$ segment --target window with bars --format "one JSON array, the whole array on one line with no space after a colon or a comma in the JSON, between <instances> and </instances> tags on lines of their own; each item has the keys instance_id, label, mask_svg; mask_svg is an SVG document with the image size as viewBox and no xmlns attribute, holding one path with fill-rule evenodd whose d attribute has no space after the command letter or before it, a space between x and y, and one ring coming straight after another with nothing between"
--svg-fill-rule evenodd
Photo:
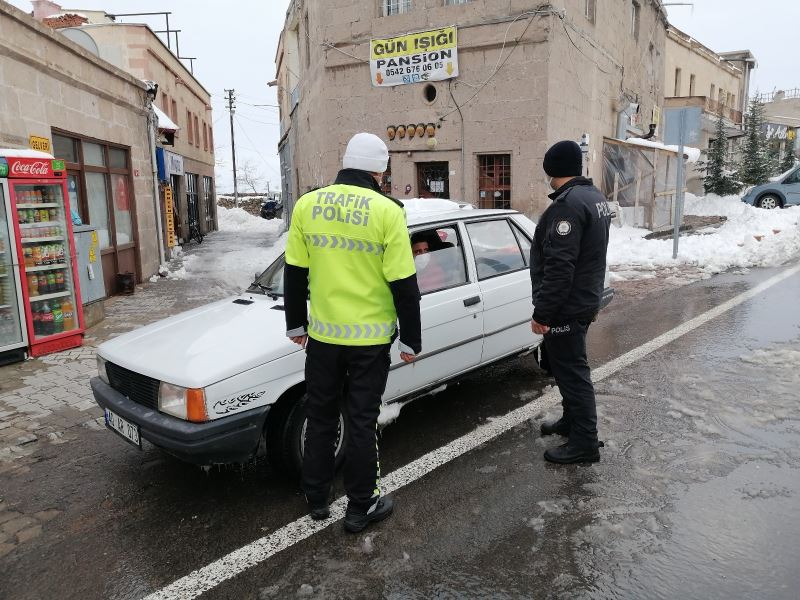
<instances>
[{"instance_id":1,"label":"window with bars","mask_svg":"<svg viewBox=\"0 0 800 600\"><path fill-rule=\"evenodd\" d=\"M390 16L410 12L412 3L412 0L381 0L383 11L383 16Z\"/></svg>"},{"instance_id":2,"label":"window with bars","mask_svg":"<svg viewBox=\"0 0 800 600\"><path fill-rule=\"evenodd\" d=\"M479 195L479 208L511 209L511 154L506 154L478 155L479 167L478 181Z\"/></svg>"}]
</instances>

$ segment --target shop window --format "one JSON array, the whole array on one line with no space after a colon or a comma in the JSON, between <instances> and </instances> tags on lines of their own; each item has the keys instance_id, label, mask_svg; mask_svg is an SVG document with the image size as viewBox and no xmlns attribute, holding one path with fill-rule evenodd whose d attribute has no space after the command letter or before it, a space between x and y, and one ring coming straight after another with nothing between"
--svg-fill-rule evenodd
<instances>
[{"instance_id":1,"label":"shop window","mask_svg":"<svg viewBox=\"0 0 800 600\"><path fill-rule=\"evenodd\" d=\"M203 176L203 188L205 211L206 231L210 231L213 230L214 212L215 204L213 179L208 176Z\"/></svg>"},{"instance_id":2,"label":"shop window","mask_svg":"<svg viewBox=\"0 0 800 600\"><path fill-rule=\"evenodd\" d=\"M87 193L87 199L89 219L89 224L98 228L97 232L101 249L109 248L112 244L110 232L110 224L108 206L108 187L107 176L105 173L93 172L86 172L85 177Z\"/></svg>"},{"instance_id":3,"label":"shop window","mask_svg":"<svg viewBox=\"0 0 800 600\"><path fill-rule=\"evenodd\" d=\"M114 218L117 245L129 244L133 242L133 229L131 212L130 207L130 199L129 180L127 175L116 174L112 174L111 177L113 200Z\"/></svg>"},{"instance_id":4,"label":"shop window","mask_svg":"<svg viewBox=\"0 0 800 600\"><path fill-rule=\"evenodd\" d=\"M106 167L104 148L100 144L83 141L82 145L83 153L83 160L84 164L92 166L102 167Z\"/></svg>"},{"instance_id":5,"label":"shop window","mask_svg":"<svg viewBox=\"0 0 800 600\"><path fill-rule=\"evenodd\" d=\"M117 148L109 148L109 167L116 169L127 169L127 153L125 150Z\"/></svg>"},{"instance_id":6,"label":"shop window","mask_svg":"<svg viewBox=\"0 0 800 600\"><path fill-rule=\"evenodd\" d=\"M53 136L53 149L54 155L57 159L61 159L68 163L78 163L79 161L78 155L77 140L55 134Z\"/></svg>"},{"instance_id":7,"label":"shop window","mask_svg":"<svg viewBox=\"0 0 800 600\"><path fill-rule=\"evenodd\" d=\"M511 155L507 154L498 155L478 155L478 161L479 171L478 176L479 208L511 209Z\"/></svg>"}]
</instances>

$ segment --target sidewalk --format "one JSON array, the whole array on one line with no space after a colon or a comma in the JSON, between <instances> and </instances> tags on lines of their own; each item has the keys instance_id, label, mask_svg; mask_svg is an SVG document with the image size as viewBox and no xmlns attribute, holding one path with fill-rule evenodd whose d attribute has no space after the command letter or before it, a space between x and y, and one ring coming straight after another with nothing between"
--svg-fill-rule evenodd
<instances>
[{"instance_id":1,"label":"sidewalk","mask_svg":"<svg viewBox=\"0 0 800 600\"><path fill-rule=\"evenodd\" d=\"M83 347L0 368L0 474L10 471L24 472L30 456L43 444L60 444L80 437L82 430L104 428L102 412L93 399L88 380L97 374L95 352L98 345L111 338L147 324L238 293L246 288L256 270L264 270L280 250L280 244L276 247L281 225L280 221L262 222L237 227L236 222L221 219L221 231L208 235L202 245L190 244L183 255L169 264L170 276L137 287L134 295L115 297L106 301L106 320L87 331Z\"/></svg>"}]
</instances>

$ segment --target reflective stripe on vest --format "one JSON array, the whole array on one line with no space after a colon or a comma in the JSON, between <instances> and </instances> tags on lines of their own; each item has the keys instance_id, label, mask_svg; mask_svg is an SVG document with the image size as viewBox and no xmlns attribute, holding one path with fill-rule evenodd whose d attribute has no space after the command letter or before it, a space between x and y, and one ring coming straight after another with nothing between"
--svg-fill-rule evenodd
<instances>
[{"instance_id":1,"label":"reflective stripe on vest","mask_svg":"<svg viewBox=\"0 0 800 600\"><path fill-rule=\"evenodd\" d=\"M318 234L306 234L305 238L308 244L316 247L351 251L366 252L371 254L380 255L383 253L384 249L383 245L367 241L355 240L342 236Z\"/></svg>"},{"instance_id":2,"label":"reflective stripe on vest","mask_svg":"<svg viewBox=\"0 0 800 600\"><path fill-rule=\"evenodd\" d=\"M396 322L373 324L335 324L318 320L313 317L309 317L309 330L319 334L328 338L348 340L367 339L378 339L390 337L394 334L396 326Z\"/></svg>"}]
</instances>

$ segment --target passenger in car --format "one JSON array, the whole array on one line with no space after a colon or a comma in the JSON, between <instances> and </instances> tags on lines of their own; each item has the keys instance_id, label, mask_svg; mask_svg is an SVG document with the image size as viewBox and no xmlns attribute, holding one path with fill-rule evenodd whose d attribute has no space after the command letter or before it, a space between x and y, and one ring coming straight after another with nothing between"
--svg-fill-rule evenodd
<instances>
[{"instance_id":1,"label":"passenger in car","mask_svg":"<svg viewBox=\"0 0 800 600\"><path fill-rule=\"evenodd\" d=\"M412 235L411 241L413 254L417 270L417 276L420 292L425 293L447 287L448 277L439 260L440 248L436 248L437 245L444 246L435 232L419 232ZM453 245L448 242L449 247Z\"/></svg>"}]
</instances>

